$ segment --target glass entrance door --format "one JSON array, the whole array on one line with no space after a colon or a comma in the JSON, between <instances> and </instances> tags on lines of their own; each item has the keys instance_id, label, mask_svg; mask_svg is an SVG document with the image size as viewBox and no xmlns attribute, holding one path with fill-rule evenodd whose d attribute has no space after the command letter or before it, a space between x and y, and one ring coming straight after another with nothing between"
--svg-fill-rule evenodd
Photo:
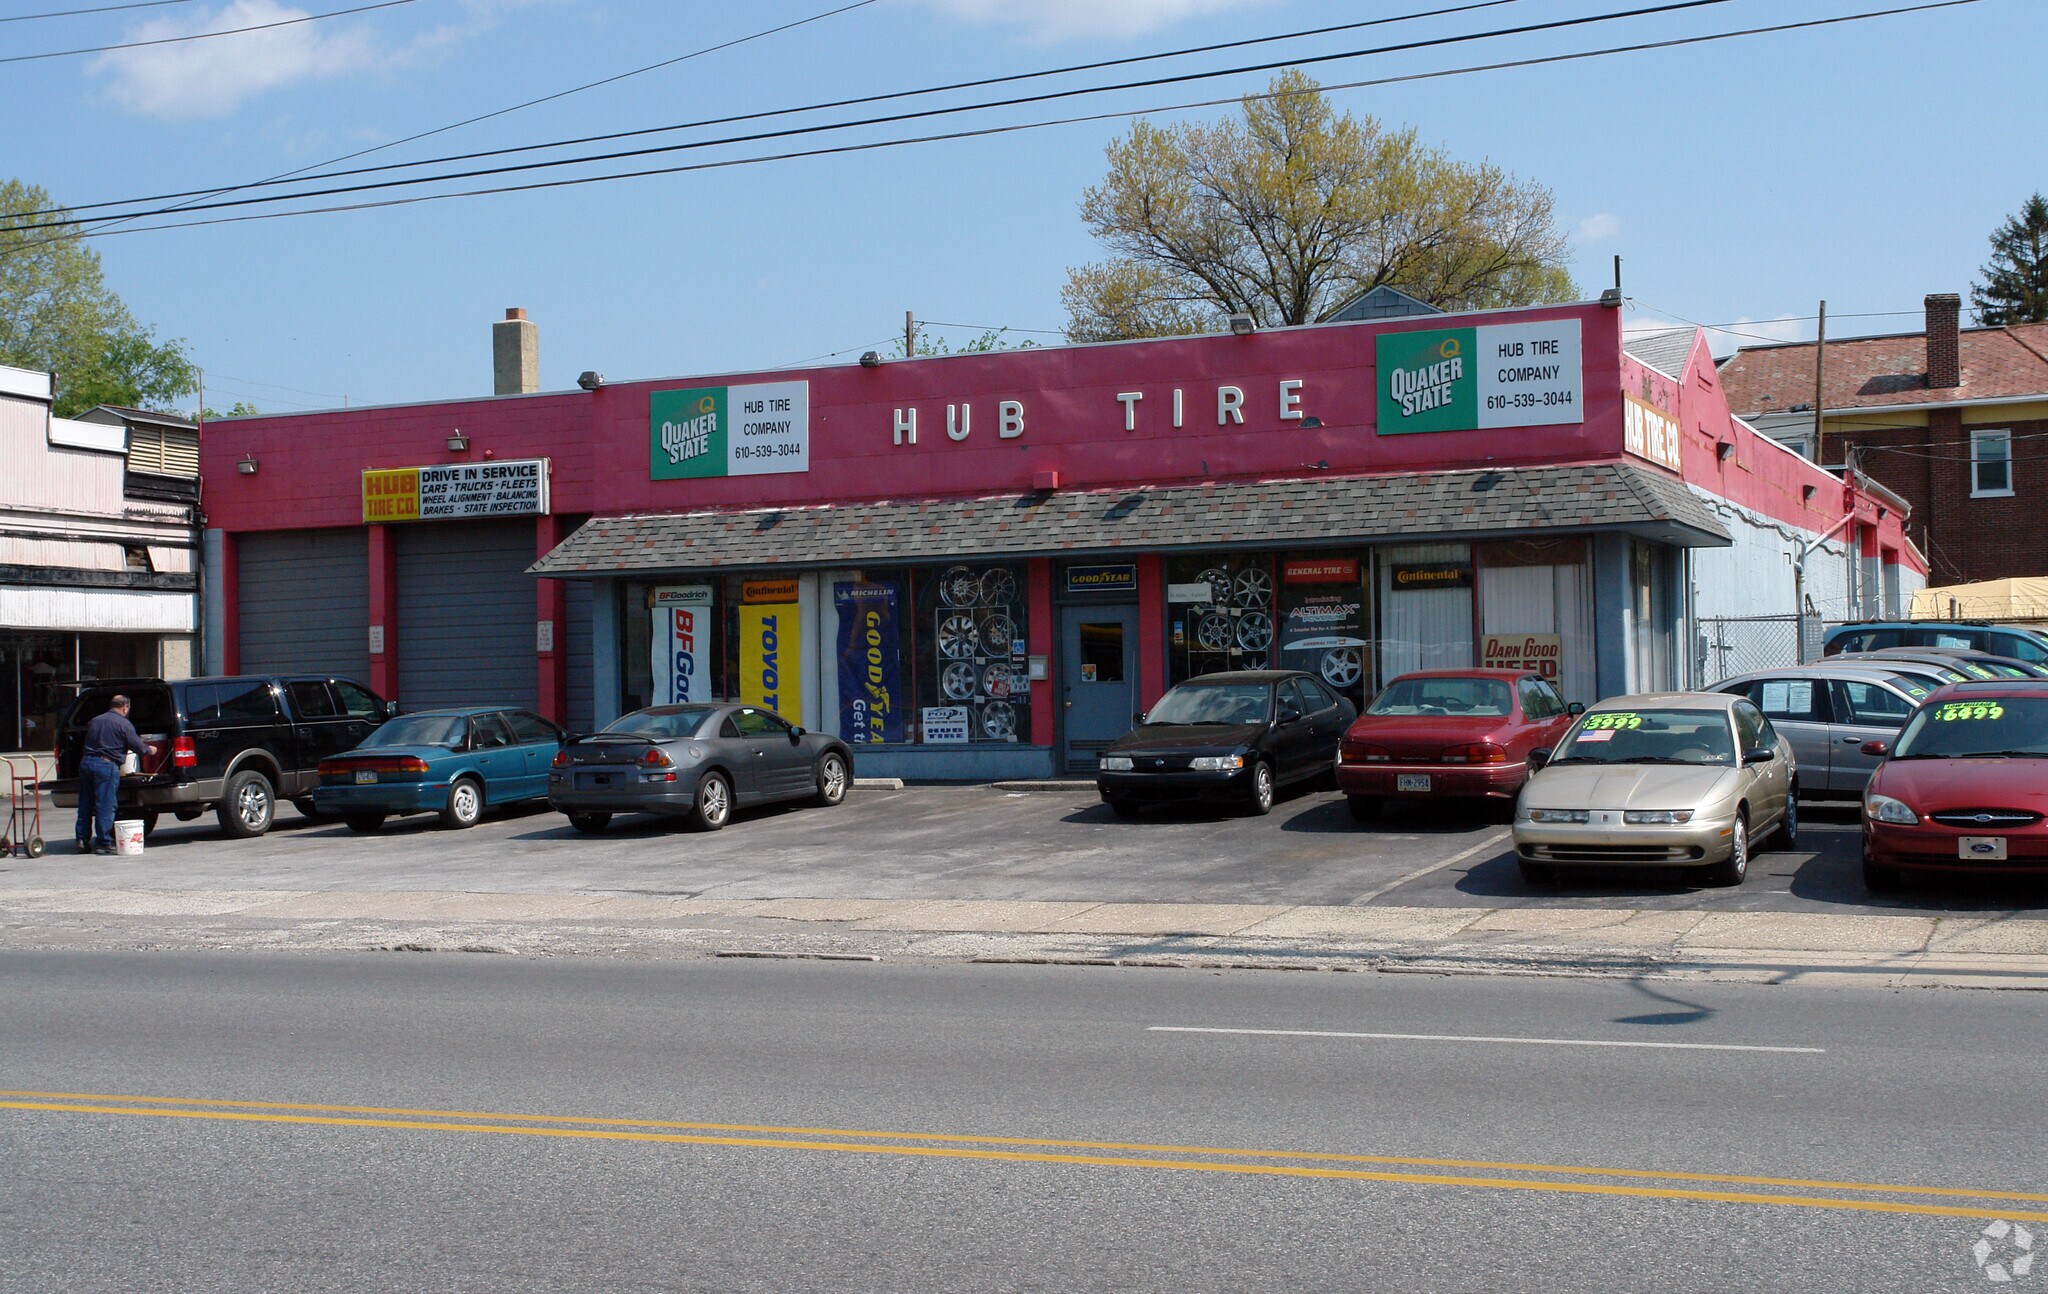
<instances>
[{"instance_id":1,"label":"glass entrance door","mask_svg":"<svg viewBox=\"0 0 2048 1294\"><path fill-rule=\"evenodd\" d=\"M1068 773L1094 774L1101 751L1133 727L1137 700L1137 607L1132 605L1066 607L1061 614L1062 664L1060 679L1063 702L1063 766Z\"/></svg>"}]
</instances>

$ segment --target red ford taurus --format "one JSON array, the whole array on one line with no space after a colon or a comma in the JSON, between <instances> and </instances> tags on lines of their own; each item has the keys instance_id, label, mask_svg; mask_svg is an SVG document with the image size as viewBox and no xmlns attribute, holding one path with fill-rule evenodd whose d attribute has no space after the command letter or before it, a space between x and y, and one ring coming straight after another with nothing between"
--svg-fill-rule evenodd
<instances>
[{"instance_id":1,"label":"red ford taurus","mask_svg":"<svg viewBox=\"0 0 2048 1294\"><path fill-rule=\"evenodd\" d=\"M1486 800L1512 805L1527 777L1530 750L1555 747L1583 706L1565 703L1552 685L1537 674L1503 670L1438 670L1407 674L1390 681L1348 730L1340 746L1336 776L1356 820L1372 821L1386 800Z\"/></svg>"},{"instance_id":2,"label":"red ford taurus","mask_svg":"<svg viewBox=\"0 0 2048 1294\"><path fill-rule=\"evenodd\" d=\"M1887 753L1884 741L1865 743L1866 753L1886 755L1867 786L1863 808L1863 865L1866 884L1875 891L1897 887L1905 871L2048 874L2048 681L2003 681L1953 684L1935 691L1922 702Z\"/></svg>"}]
</instances>

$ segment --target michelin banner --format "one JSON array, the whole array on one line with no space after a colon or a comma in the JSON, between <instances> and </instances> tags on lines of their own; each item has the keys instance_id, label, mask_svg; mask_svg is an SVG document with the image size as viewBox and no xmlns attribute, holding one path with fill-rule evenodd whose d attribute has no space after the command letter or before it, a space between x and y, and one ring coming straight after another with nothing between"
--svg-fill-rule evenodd
<instances>
[{"instance_id":1,"label":"michelin banner","mask_svg":"<svg viewBox=\"0 0 2048 1294\"><path fill-rule=\"evenodd\" d=\"M839 629L838 649L840 733L849 744L890 743L904 741L903 716L897 704L901 694L898 658L897 588L887 585L841 582L833 586Z\"/></svg>"},{"instance_id":2,"label":"michelin banner","mask_svg":"<svg viewBox=\"0 0 2048 1294\"><path fill-rule=\"evenodd\" d=\"M784 603L743 604L739 609L740 659L740 696L744 702L773 711L793 724L802 722L801 673L801 617L798 603L792 601Z\"/></svg>"},{"instance_id":3,"label":"michelin banner","mask_svg":"<svg viewBox=\"0 0 2048 1294\"><path fill-rule=\"evenodd\" d=\"M712 586L697 585L658 587L653 591L652 626L652 652L653 704L665 705L712 699L712 681L710 677Z\"/></svg>"}]
</instances>

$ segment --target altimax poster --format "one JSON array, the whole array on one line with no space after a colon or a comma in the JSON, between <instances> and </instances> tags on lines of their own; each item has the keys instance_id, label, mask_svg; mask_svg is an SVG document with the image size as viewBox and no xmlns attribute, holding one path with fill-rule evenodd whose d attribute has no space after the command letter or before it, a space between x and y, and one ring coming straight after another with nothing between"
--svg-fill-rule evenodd
<instances>
[{"instance_id":1,"label":"altimax poster","mask_svg":"<svg viewBox=\"0 0 2048 1294\"><path fill-rule=\"evenodd\" d=\"M890 743L904 740L903 716L897 704L901 694L898 657L897 589L890 585L841 582L833 587L839 627L838 649L840 732L849 744Z\"/></svg>"}]
</instances>

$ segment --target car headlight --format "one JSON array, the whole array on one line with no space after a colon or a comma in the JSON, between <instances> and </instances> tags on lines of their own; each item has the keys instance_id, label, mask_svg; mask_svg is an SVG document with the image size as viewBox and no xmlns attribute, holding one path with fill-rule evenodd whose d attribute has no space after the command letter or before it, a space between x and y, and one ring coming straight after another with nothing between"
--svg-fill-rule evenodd
<instances>
[{"instance_id":1,"label":"car headlight","mask_svg":"<svg viewBox=\"0 0 2048 1294\"><path fill-rule=\"evenodd\" d=\"M1866 815L1875 821L1897 825L1917 825L1921 819L1906 803L1884 795L1872 794L1866 797L1864 808Z\"/></svg>"},{"instance_id":2,"label":"car headlight","mask_svg":"<svg viewBox=\"0 0 2048 1294\"><path fill-rule=\"evenodd\" d=\"M1116 771L1120 772L1131 771L1134 767L1132 759L1127 756L1102 756L1099 761L1099 769L1106 771Z\"/></svg>"},{"instance_id":3,"label":"car headlight","mask_svg":"<svg viewBox=\"0 0 2048 1294\"><path fill-rule=\"evenodd\" d=\"M1590 821L1589 810L1541 809L1529 809L1529 820L1538 823L1571 824L1584 824Z\"/></svg>"},{"instance_id":4,"label":"car headlight","mask_svg":"<svg viewBox=\"0 0 2048 1294\"><path fill-rule=\"evenodd\" d=\"M1694 815L1692 810L1649 810L1644 811L1625 811L1624 820L1627 825L1678 825L1688 823Z\"/></svg>"},{"instance_id":5,"label":"car headlight","mask_svg":"<svg viewBox=\"0 0 2048 1294\"><path fill-rule=\"evenodd\" d=\"M1220 771L1240 769L1245 765L1243 755L1234 754L1225 756L1197 756L1190 761L1190 769L1198 771Z\"/></svg>"}]
</instances>

